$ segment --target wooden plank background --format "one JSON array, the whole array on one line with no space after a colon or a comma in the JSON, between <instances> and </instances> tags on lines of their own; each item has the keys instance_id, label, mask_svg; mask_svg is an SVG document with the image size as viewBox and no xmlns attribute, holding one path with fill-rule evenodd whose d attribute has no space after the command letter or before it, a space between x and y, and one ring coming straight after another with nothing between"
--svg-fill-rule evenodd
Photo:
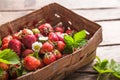
<instances>
[{"instance_id":1,"label":"wooden plank background","mask_svg":"<svg viewBox=\"0 0 120 80\"><path fill-rule=\"evenodd\" d=\"M38 9L47 4L54 2L56 2L71 10L80 15L84 17L101 25L103 30L103 41L99 46L97 50L97 56L100 56L101 59L107 58L108 59L114 59L118 62L120 62L120 26L120 0L0 0L0 25L15 19L25 15ZM95 80L97 76L96 74L91 74L86 72L91 72L93 71L91 65L79 70L74 73L74 76L73 74L64 80ZM88 76L87 77L87 78L84 77ZM85 73L82 73L83 72Z\"/></svg>"}]
</instances>

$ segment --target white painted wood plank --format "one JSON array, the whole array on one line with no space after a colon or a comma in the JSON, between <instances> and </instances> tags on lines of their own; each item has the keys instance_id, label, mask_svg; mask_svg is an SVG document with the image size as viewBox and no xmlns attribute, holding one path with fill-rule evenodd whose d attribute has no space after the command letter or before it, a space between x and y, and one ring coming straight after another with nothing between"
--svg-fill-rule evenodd
<instances>
[{"instance_id":1,"label":"white painted wood plank","mask_svg":"<svg viewBox=\"0 0 120 80\"><path fill-rule=\"evenodd\" d=\"M88 0L0 0L0 10L3 9L1 10L5 9L3 10L14 9L18 9L16 10L21 9L31 9L31 8L33 9L40 8L40 7L50 3L56 2L66 7L71 9L78 8L92 8L97 7L95 8L104 7L120 7L119 3L120 5L120 0L109 0L111 1L107 0L90 0L92 1Z\"/></svg>"},{"instance_id":2,"label":"white painted wood plank","mask_svg":"<svg viewBox=\"0 0 120 80\"><path fill-rule=\"evenodd\" d=\"M73 10L74 12L88 19L93 21L100 20L105 20L114 19L118 19L119 18L120 20L120 9L96 9L92 10Z\"/></svg>"},{"instance_id":3,"label":"white painted wood plank","mask_svg":"<svg viewBox=\"0 0 120 80\"><path fill-rule=\"evenodd\" d=\"M32 11L24 11L22 12L0 12L0 25L13 20L23 16L31 12Z\"/></svg>"},{"instance_id":4,"label":"white painted wood plank","mask_svg":"<svg viewBox=\"0 0 120 80\"><path fill-rule=\"evenodd\" d=\"M96 22L101 25L103 30L103 42L99 45L105 45L109 44L107 45L112 44L120 44L120 21L109 21L105 22Z\"/></svg>"}]
</instances>

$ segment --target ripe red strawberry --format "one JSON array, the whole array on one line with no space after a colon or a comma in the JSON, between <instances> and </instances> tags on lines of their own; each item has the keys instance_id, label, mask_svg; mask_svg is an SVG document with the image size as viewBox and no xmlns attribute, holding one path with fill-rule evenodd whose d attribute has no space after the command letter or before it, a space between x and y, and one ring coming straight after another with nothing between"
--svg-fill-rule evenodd
<instances>
[{"instance_id":1,"label":"ripe red strawberry","mask_svg":"<svg viewBox=\"0 0 120 80\"><path fill-rule=\"evenodd\" d=\"M1 48L2 50L8 48L8 43L4 44L3 44Z\"/></svg>"},{"instance_id":2,"label":"ripe red strawberry","mask_svg":"<svg viewBox=\"0 0 120 80\"><path fill-rule=\"evenodd\" d=\"M51 32L53 32L53 28L52 27L49 23L44 23L46 24L43 24L38 27L41 33L46 36Z\"/></svg>"},{"instance_id":3,"label":"ripe red strawberry","mask_svg":"<svg viewBox=\"0 0 120 80\"><path fill-rule=\"evenodd\" d=\"M35 42L36 42L37 39L36 39L35 35L27 35L23 37L22 40L23 43L26 47L31 49L32 48L32 44Z\"/></svg>"},{"instance_id":4,"label":"ripe red strawberry","mask_svg":"<svg viewBox=\"0 0 120 80\"><path fill-rule=\"evenodd\" d=\"M57 60L56 59L56 58L54 54L51 53L53 52L49 52L45 54L43 60L44 64L47 65Z\"/></svg>"},{"instance_id":5,"label":"ripe red strawberry","mask_svg":"<svg viewBox=\"0 0 120 80\"><path fill-rule=\"evenodd\" d=\"M59 39L57 35L53 32L49 33L48 37L50 41L58 41Z\"/></svg>"},{"instance_id":6,"label":"ripe red strawberry","mask_svg":"<svg viewBox=\"0 0 120 80\"><path fill-rule=\"evenodd\" d=\"M26 56L24 59L24 67L28 70L36 70L38 67L39 69L39 67L41 64L40 60L39 60L36 58L32 56Z\"/></svg>"},{"instance_id":7,"label":"ripe red strawberry","mask_svg":"<svg viewBox=\"0 0 120 80\"><path fill-rule=\"evenodd\" d=\"M59 32L55 32L55 33L59 39L59 41L64 41L64 33Z\"/></svg>"},{"instance_id":8,"label":"ripe red strawberry","mask_svg":"<svg viewBox=\"0 0 120 80\"><path fill-rule=\"evenodd\" d=\"M64 50L65 46L65 43L62 41L57 41L57 49L60 51Z\"/></svg>"},{"instance_id":9,"label":"ripe red strawberry","mask_svg":"<svg viewBox=\"0 0 120 80\"><path fill-rule=\"evenodd\" d=\"M0 62L0 68L6 71L10 68L9 67L7 64Z\"/></svg>"},{"instance_id":10,"label":"ripe red strawberry","mask_svg":"<svg viewBox=\"0 0 120 80\"><path fill-rule=\"evenodd\" d=\"M22 36L21 38L22 34L22 31L18 31L20 32L17 32L12 35L13 39L16 39L21 40Z\"/></svg>"},{"instance_id":11,"label":"ripe red strawberry","mask_svg":"<svg viewBox=\"0 0 120 80\"><path fill-rule=\"evenodd\" d=\"M21 49L22 45L20 41L16 39L12 39L9 43L8 47L14 51L15 51L18 56L20 56L21 53Z\"/></svg>"},{"instance_id":12,"label":"ripe red strawberry","mask_svg":"<svg viewBox=\"0 0 120 80\"><path fill-rule=\"evenodd\" d=\"M56 48L53 52L54 56L55 54L56 59L62 58L62 54L60 52L60 50L59 52Z\"/></svg>"},{"instance_id":13,"label":"ripe red strawberry","mask_svg":"<svg viewBox=\"0 0 120 80\"><path fill-rule=\"evenodd\" d=\"M2 39L2 44L4 44L9 43L12 38L12 36L10 35L5 37Z\"/></svg>"},{"instance_id":14,"label":"ripe red strawberry","mask_svg":"<svg viewBox=\"0 0 120 80\"><path fill-rule=\"evenodd\" d=\"M55 33L56 32L60 32L63 33L64 31L64 27L60 26L58 26L54 28Z\"/></svg>"},{"instance_id":15,"label":"ripe red strawberry","mask_svg":"<svg viewBox=\"0 0 120 80\"><path fill-rule=\"evenodd\" d=\"M22 57L24 57L28 56L28 55L33 53L33 50L29 49L27 49L22 52Z\"/></svg>"},{"instance_id":16,"label":"ripe red strawberry","mask_svg":"<svg viewBox=\"0 0 120 80\"><path fill-rule=\"evenodd\" d=\"M68 29L66 31L67 34L69 35L73 33L73 29L72 31L68 26Z\"/></svg>"},{"instance_id":17,"label":"ripe red strawberry","mask_svg":"<svg viewBox=\"0 0 120 80\"><path fill-rule=\"evenodd\" d=\"M31 35L32 34L33 36L33 32L29 29L23 29L22 32L23 35Z\"/></svg>"},{"instance_id":18,"label":"ripe red strawberry","mask_svg":"<svg viewBox=\"0 0 120 80\"><path fill-rule=\"evenodd\" d=\"M4 37L2 40L2 47L1 48L2 50L8 48L8 45L10 41L12 38L12 36L11 35Z\"/></svg>"},{"instance_id":19,"label":"ripe red strawberry","mask_svg":"<svg viewBox=\"0 0 120 80\"><path fill-rule=\"evenodd\" d=\"M40 52L43 54L47 52L52 52L52 51L54 48L52 44L48 42L47 42L43 43L43 44L41 48Z\"/></svg>"},{"instance_id":20,"label":"ripe red strawberry","mask_svg":"<svg viewBox=\"0 0 120 80\"><path fill-rule=\"evenodd\" d=\"M0 80L8 80L8 78L9 76L7 71L3 71L3 73L1 77L0 75Z\"/></svg>"},{"instance_id":21,"label":"ripe red strawberry","mask_svg":"<svg viewBox=\"0 0 120 80\"><path fill-rule=\"evenodd\" d=\"M37 39L42 36L44 35L40 34L35 34L35 36Z\"/></svg>"}]
</instances>

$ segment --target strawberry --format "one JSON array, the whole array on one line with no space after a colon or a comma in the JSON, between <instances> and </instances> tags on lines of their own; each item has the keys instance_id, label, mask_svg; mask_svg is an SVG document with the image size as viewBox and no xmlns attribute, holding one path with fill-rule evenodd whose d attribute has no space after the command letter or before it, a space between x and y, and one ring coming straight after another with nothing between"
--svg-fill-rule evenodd
<instances>
[{"instance_id":1,"label":"strawberry","mask_svg":"<svg viewBox=\"0 0 120 80\"><path fill-rule=\"evenodd\" d=\"M21 40L22 36L21 38L22 34L22 31L18 31L20 32L17 32L12 35L13 39L16 39Z\"/></svg>"},{"instance_id":2,"label":"strawberry","mask_svg":"<svg viewBox=\"0 0 120 80\"><path fill-rule=\"evenodd\" d=\"M41 34L35 34L35 36L38 40L38 38L44 36Z\"/></svg>"},{"instance_id":3,"label":"strawberry","mask_svg":"<svg viewBox=\"0 0 120 80\"><path fill-rule=\"evenodd\" d=\"M20 75L18 69L19 71L21 66L18 64L14 64L16 65L10 65L9 73L11 78L14 79L18 77Z\"/></svg>"},{"instance_id":4,"label":"strawberry","mask_svg":"<svg viewBox=\"0 0 120 80\"><path fill-rule=\"evenodd\" d=\"M2 39L2 44L4 44L9 43L12 38L12 36L10 35L5 37Z\"/></svg>"},{"instance_id":5,"label":"strawberry","mask_svg":"<svg viewBox=\"0 0 120 80\"><path fill-rule=\"evenodd\" d=\"M23 29L22 32L23 35L33 35L33 32L29 29Z\"/></svg>"},{"instance_id":6,"label":"strawberry","mask_svg":"<svg viewBox=\"0 0 120 80\"><path fill-rule=\"evenodd\" d=\"M33 50L29 49L27 49L22 52L22 57L24 57L28 56L28 55L33 53Z\"/></svg>"},{"instance_id":7,"label":"strawberry","mask_svg":"<svg viewBox=\"0 0 120 80\"><path fill-rule=\"evenodd\" d=\"M60 51L64 50L65 46L65 43L62 41L58 41L56 42L57 44L57 49Z\"/></svg>"},{"instance_id":8,"label":"strawberry","mask_svg":"<svg viewBox=\"0 0 120 80\"><path fill-rule=\"evenodd\" d=\"M2 49L1 47L2 50L8 48L8 45L10 41L12 38L12 36L11 35L4 37L2 40Z\"/></svg>"},{"instance_id":9,"label":"strawberry","mask_svg":"<svg viewBox=\"0 0 120 80\"><path fill-rule=\"evenodd\" d=\"M69 26L68 29L66 31L67 34L70 35L73 33L73 29L72 31L70 28Z\"/></svg>"},{"instance_id":10,"label":"strawberry","mask_svg":"<svg viewBox=\"0 0 120 80\"><path fill-rule=\"evenodd\" d=\"M64 27L60 26L56 26L54 29L55 32L59 32L63 33L64 31Z\"/></svg>"},{"instance_id":11,"label":"strawberry","mask_svg":"<svg viewBox=\"0 0 120 80\"><path fill-rule=\"evenodd\" d=\"M37 39L36 39L35 35L27 35L23 37L22 40L23 43L26 47L31 49L32 48L32 44L35 42L36 42Z\"/></svg>"},{"instance_id":12,"label":"strawberry","mask_svg":"<svg viewBox=\"0 0 120 80\"><path fill-rule=\"evenodd\" d=\"M36 58L32 56L26 56L24 59L24 65L25 69L29 70L32 71L30 70L35 70L40 67L41 63L40 60L39 60Z\"/></svg>"},{"instance_id":13,"label":"strawberry","mask_svg":"<svg viewBox=\"0 0 120 80\"><path fill-rule=\"evenodd\" d=\"M55 56L52 52L47 52L49 53L45 53L43 60L44 64L47 65L55 61L56 61L56 57Z\"/></svg>"},{"instance_id":14,"label":"strawberry","mask_svg":"<svg viewBox=\"0 0 120 80\"><path fill-rule=\"evenodd\" d=\"M8 47L14 51L15 51L18 56L20 56L21 52L22 43L18 40L16 39L12 39L9 43Z\"/></svg>"},{"instance_id":15,"label":"strawberry","mask_svg":"<svg viewBox=\"0 0 120 80\"><path fill-rule=\"evenodd\" d=\"M53 52L54 56L55 54L56 59L62 58L62 54L60 52L60 50L59 52L56 48Z\"/></svg>"},{"instance_id":16,"label":"strawberry","mask_svg":"<svg viewBox=\"0 0 120 80\"><path fill-rule=\"evenodd\" d=\"M50 42L47 42L43 43L43 44L41 48L40 52L43 54L47 52L51 52L54 48L52 44Z\"/></svg>"},{"instance_id":17,"label":"strawberry","mask_svg":"<svg viewBox=\"0 0 120 80\"><path fill-rule=\"evenodd\" d=\"M0 68L6 71L10 68L9 67L7 64L0 62Z\"/></svg>"},{"instance_id":18,"label":"strawberry","mask_svg":"<svg viewBox=\"0 0 120 80\"><path fill-rule=\"evenodd\" d=\"M3 44L1 48L1 50L3 50L7 48L8 48L8 43L4 44Z\"/></svg>"},{"instance_id":19,"label":"strawberry","mask_svg":"<svg viewBox=\"0 0 120 80\"><path fill-rule=\"evenodd\" d=\"M55 32L55 33L57 36L59 40L60 41L64 41L64 35L66 34L59 32Z\"/></svg>"},{"instance_id":20,"label":"strawberry","mask_svg":"<svg viewBox=\"0 0 120 80\"><path fill-rule=\"evenodd\" d=\"M48 37L50 41L58 41L59 39L57 35L53 32L49 33Z\"/></svg>"},{"instance_id":21,"label":"strawberry","mask_svg":"<svg viewBox=\"0 0 120 80\"><path fill-rule=\"evenodd\" d=\"M40 25L38 28L42 34L46 36L51 32L53 32L53 28L52 27L49 23L45 23L45 24Z\"/></svg>"}]
</instances>

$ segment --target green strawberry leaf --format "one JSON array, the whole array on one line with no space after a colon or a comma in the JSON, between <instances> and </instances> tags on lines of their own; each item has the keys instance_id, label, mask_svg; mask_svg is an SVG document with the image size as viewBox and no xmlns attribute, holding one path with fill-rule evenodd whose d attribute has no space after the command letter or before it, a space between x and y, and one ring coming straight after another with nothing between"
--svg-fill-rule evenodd
<instances>
[{"instance_id":1,"label":"green strawberry leaf","mask_svg":"<svg viewBox=\"0 0 120 80\"><path fill-rule=\"evenodd\" d=\"M66 53L72 53L73 51L74 45L74 41L72 37L68 35L65 35L64 38L64 40L66 44L66 46L63 52Z\"/></svg>"},{"instance_id":2,"label":"green strawberry leaf","mask_svg":"<svg viewBox=\"0 0 120 80\"><path fill-rule=\"evenodd\" d=\"M65 35L64 38L64 40L67 46L73 46L74 42L74 40L71 36L67 35Z\"/></svg>"},{"instance_id":3,"label":"green strawberry leaf","mask_svg":"<svg viewBox=\"0 0 120 80\"><path fill-rule=\"evenodd\" d=\"M64 40L66 44L66 46L63 52L64 54L64 52L67 53L72 53L75 47L77 49L78 48L82 48L80 47L84 46L87 42L86 38L85 40L86 34L85 30L81 30L83 31L80 31L74 34L73 37L69 35L65 35L64 38Z\"/></svg>"},{"instance_id":4,"label":"green strawberry leaf","mask_svg":"<svg viewBox=\"0 0 120 80\"><path fill-rule=\"evenodd\" d=\"M107 69L108 61L109 60L105 59L101 62L101 69Z\"/></svg>"},{"instance_id":5,"label":"green strawberry leaf","mask_svg":"<svg viewBox=\"0 0 120 80\"><path fill-rule=\"evenodd\" d=\"M0 62L7 64L10 64L10 62L6 60L2 59L0 59Z\"/></svg>"},{"instance_id":6,"label":"green strawberry leaf","mask_svg":"<svg viewBox=\"0 0 120 80\"><path fill-rule=\"evenodd\" d=\"M4 49L4 50L0 52L0 62L2 62L8 64L15 64L19 63L19 58L13 50L9 49Z\"/></svg>"},{"instance_id":7,"label":"green strawberry leaf","mask_svg":"<svg viewBox=\"0 0 120 80\"><path fill-rule=\"evenodd\" d=\"M87 44L87 40L85 39L82 40L78 43L79 42L75 43L74 44L74 45L77 49L79 47L80 48L85 45Z\"/></svg>"},{"instance_id":8,"label":"green strawberry leaf","mask_svg":"<svg viewBox=\"0 0 120 80\"><path fill-rule=\"evenodd\" d=\"M98 73L102 74L106 73L113 72L111 69L108 69L108 65L109 61L106 59L105 59L101 61L99 57L98 56L96 57L98 61L96 63L93 67Z\"/></svg>"},{"instance_id":9,"label":"green strawberry leaf","mask_svg":"<svg viewBox=\"0 0 120 80\"><path fill-rule=\"evenodd\" d=\"M81 40L85 39L86 35L86 34L85 30L81 30L83 31L80 31L74 34L73 38L75 42L81 42Z\"/></svg>"}]
</instances>

